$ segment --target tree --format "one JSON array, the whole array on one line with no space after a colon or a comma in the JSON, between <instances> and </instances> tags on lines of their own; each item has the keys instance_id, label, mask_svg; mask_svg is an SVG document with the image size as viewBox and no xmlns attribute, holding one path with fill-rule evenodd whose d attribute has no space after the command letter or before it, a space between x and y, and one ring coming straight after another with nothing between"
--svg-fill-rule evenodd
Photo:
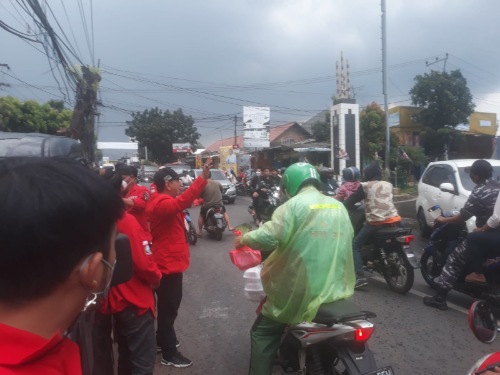
<instances>
[{"instance_id":1,"label":"tree","mask_svg":"<svg viewBox=\"0 0 500 375\"><path fill-rule=\"evenodd\" d=\"M34 132L54 135L61 130L69 127L73 112L69 109L65 109L63 101L49 101L48 103L42 104L32 100L28 100L23 102L10 96L0 98L0 130L10 132L21 132L25 133Z\"/></svg>"},{"instance_id":2,"label":"tree","mask_svg":"<svg viewBox=\"0 0 500 375\"><path fill-rule=\"evenodd\" d=\"M142 113L137 112L132 114L132 121L126 122L129 126L125 131L126 135L135 139L139 144L139 149L143 150L146 146L148 150L148 157L153 160L162 164L174 160L172 150L172 143L189 143L196 146L200 135L194 125L194 119L190 116L186 116L181 109L171 112L169 110L163 111L157 108L143 111Z\"/></svg>"},{"instance_id":3,"label":"tree","mask_svg":"<svg viewBox=\"0 0 500 375\"><path fill-rule=\"evenodd\" d=\"M442 153L446 155L450 147L457 147L457 143L461 137L460 133L455 129L457 125L467 123L469 115L474 111L475 105L466 80L458 69L449 73L434 71L415 77L415 86L409 91L413 104L423 109L413 117L424 126L422 137L428 155L436 156Z\"/></svg>"},{"instance_id":4,"label":"tree","mask_svg":"<svg viewBox=\"0 0 500 375\"><path fill-rule=\"evenodd\" d=\"M362 160L367 161L372 160L375 154L384 155L386 134L385 113L377 103L373 102L363 109L360 114L360 147Z\"/></svg>"},{"instance_id":5,"label":"tree","mask_svg":"<svg viewBox=\"0 0 500 375\"><path fill-rule=\"evenodd\" d=\"M312 131L314 139L319 142L329 142L331 138L330 112L328 110L325 114L325 120L323 121L318 121L312 125Z\"/></svg>"}]
</instances>

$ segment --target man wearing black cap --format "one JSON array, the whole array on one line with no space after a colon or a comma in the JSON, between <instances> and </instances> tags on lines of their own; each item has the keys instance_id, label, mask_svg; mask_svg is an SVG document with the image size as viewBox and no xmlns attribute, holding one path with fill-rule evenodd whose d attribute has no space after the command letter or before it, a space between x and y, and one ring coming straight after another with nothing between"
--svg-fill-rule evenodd
<instances>
[{"instance_id":1,"label":"man wearing black cap","mask_svg":"<svg viewBox=\"0 0 500 375\"><path fill-rule=\"evenodd\" d=\"M183 272L189 267L189 247L185 230L183 211L188 208L204 189L210 174L211 159L208 158L202 173L183 193L179 175L172 169L167 167L158 171L153 178L158 191L148 203L146 210L150 220L150 225L153 242L152 248L153 258L162 274L160 286L157 290L158 325L157 334L157 343L162 351L161 364L180 368L189 366L193 363L176 350L178 345L174 324L182 298L182 286Z\"/></svg>"},{"instance_id":2,"label":"man wearing black cap","mask_svg":"<svg viewBox=\"0 0 500 375\"><path fill-rule=\"evenodd\" d=\"M350 195L343 203L350 212L358 201L364 200L365 217L366 221L354 238L352 246L356 276L356 288L367 285L367 280L364 274L361 250L364 244L381 228L389 226L399 225L401 219L393 202L393 187L391 183L385 181L381 181L381 169L377 162L373 162L366 167L363 172L364 181L356 191Z\"/></svg>"}]
</instances>

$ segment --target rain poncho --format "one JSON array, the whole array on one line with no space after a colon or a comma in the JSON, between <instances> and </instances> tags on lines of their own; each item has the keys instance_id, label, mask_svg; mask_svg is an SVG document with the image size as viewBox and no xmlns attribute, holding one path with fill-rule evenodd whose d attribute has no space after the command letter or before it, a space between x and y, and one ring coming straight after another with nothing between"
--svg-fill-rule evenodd
<instances>
[{"instance_id":1,"label":"rain poncho","mask_svg":"<svg viewBox=\"0 0 500 375\"><path fill-rule=\"evenodd\" d=\"M353 229L347 212L341 202L320 193L317 189L311 186L306 186L298 194L276 209L271 220L258 229L243 236L241 243L264 252L273 251L264 263L261 275L263 287L268 299L263 307L262 315L282 323L293 324L313 320L321 304L349 297L353 294L355 281L352 248Z\"/></svg>"}]
</instances>

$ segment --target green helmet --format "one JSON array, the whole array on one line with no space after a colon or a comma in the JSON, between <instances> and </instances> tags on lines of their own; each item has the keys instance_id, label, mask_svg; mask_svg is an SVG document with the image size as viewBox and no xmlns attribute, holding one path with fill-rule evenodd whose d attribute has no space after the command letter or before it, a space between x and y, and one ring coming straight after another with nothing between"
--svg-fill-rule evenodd
<instances>
[{"instance_id":1,"label":"green helmet","mask_svg":"<svg viewBox=\"0 0 500 375\"><path fill-rule=\"evenodd\" d=\"M299 162L291 165L286 170L282 177L281 184L283 192L290 197L292 197L296 195L302 186L306 183L311 183L318 188L320 184L319 174L315 167L308 163Z\"/></svg>"}]
</instances>

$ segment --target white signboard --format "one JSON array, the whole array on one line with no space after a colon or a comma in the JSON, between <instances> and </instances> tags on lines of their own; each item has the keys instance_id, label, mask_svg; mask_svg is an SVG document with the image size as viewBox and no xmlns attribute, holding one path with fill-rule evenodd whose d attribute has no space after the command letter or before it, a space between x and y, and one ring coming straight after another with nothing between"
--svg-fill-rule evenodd
<instances>
[{"instance_id":1,"label":"white signboard","mask_svg":"<svg viewBox=\"0 0 500 375\"><path fill-rule=\"evenodd\" d=\"M270 113L270 107L259 107L245 106L243 109L244 131L244 147L251 148L257 148L270 147L269 135Z\"/></svg>"},{"instance_id":2,"label":"white signboard","mask_svg":"<svg viewBox=\"0 0 500 375\"><path fill-rule=\"evenodd\" d=\"M400 114L399 112L389 113L389 120L388 118L389 127L399 126L400 122Z\"/></svg>"},{"instance_id":3,"label":"white signboard","mask_svg":"<svg viewBox=\"0 0 500 375\"><path fill-rule=\"evenodd\" d=\"M269 140L259 139L246 138L245 137L244 142L245 147L250 148L266 148L270 147L270 143Z\"/></svg>"},{"instance_id":4,"label":"white signboard","mask_svg":"<svg viewBox=\"0 0 500 375\"><path fill-rule=\"evenodd\" d=\"M491 121L487 120L480 120L480 127L491 127Z\"/></svg>"},{"instance_id":5,"label":"white signboard","mask_svg":"<svg viewBox=\"0 0 500 375\"><path fill-rule=\"evenodd\" d=\"M243 118L245 129L260 129L265 125L269 125L270 121L270 107L257 107L245 106L243 109Z\"/></svg>"}]
</instances>

